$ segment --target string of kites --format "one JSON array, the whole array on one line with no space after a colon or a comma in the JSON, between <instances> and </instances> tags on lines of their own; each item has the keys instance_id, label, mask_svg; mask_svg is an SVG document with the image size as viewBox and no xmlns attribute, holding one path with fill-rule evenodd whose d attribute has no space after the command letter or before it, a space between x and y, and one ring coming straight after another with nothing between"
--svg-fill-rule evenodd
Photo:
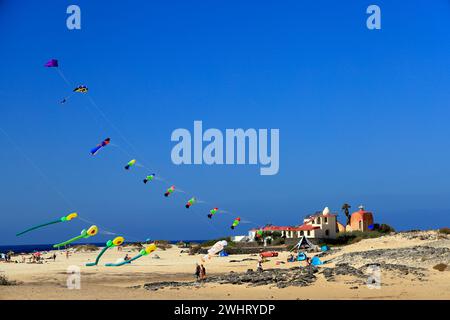
<instances>
[{"instance_id":1,"label":"string of kites","mask_svg":"<svg viewBox=\"0 0 450 320\"><path fill-rule=\"evenodd\" d=\"M83 229L79 235L60 243L52 245L55 248L64 247L80 239L86 239L95 236L99 230L96 225L92 225L89 229ZM78 213L74 212L55 220L31 227L15 235L20 236L31 231L54 224L70 221L78 217ZM86 266L94 266L98 265L99 261L102 256L108 249L122 245L125 240L123 237L118 237L108 241L93 263L87 263ZM106 266L112 266L116 267L131 263L133 261L149 254L156 250L156 245L153 243L140 251L139 254L129 260L112 263L107 263ZM204 261L210 259L212 255L216 254L224 249L227 243L224 239L215 244L201 260ZM108 137L89 151L92 156L97 155L100 151L111 143L111 139ZM88 93L89 89L84 85L79 85L73 89L73 93ZM59 68L58 60L52 59L43 65L48 68ZM136 159L132 159L124 166L125 170L129 170L138 163ZM152 173L143 179L144 185L156 179L156 174ZM184 207L188 209L197 203L197 198L191 197ZM164 194L165 197L168 197L175 192L176 187L173 185L168 188ZM230 228L234 229L241 223L241 218L237 216L234 220ZM220 211L217 207L210 210L207 216L210 219ZM66 103L71 96L63 98L62 103ZM257 230L257 236L262 236L262 230ZM63 75L61 75L67 83L68 82Z\"/></svg>"}]
</instances>

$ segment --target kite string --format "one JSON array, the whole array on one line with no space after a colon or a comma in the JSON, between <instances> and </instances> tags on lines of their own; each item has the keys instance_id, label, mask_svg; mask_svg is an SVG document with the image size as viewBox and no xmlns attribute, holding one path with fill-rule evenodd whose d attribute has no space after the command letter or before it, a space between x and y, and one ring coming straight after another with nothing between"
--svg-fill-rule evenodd
<instances>
[{"instance_id":1,"label":"kite string","mask_svg":"<svg viewBox=\"0 0 450 320\"><path fill-rule=\"evenodd\" d=\"M136 156L140 157L140 159L144 159L139 155L139 153L132 143L131 143L117 126L113 123L102 109L95 101L92 96L88 93L87 92L87 96L91 104L98 112L102 117L119 135L126 144L135 152ZM59 71L58 72L61 77L66 83L66 84L70 86L71 84L67 79L67 78L62 72L59 68L55 68ZM161 180L167 183L171 184L173 183L168 183L170 182L163 178ZM188 193L178 188L177 188L178 192ZM142 165L145 169L150 170L143 163ZM126 151L124 150L122 149L122 151Z\"/></svg>"},{"instance_id":2,"label":"kite string","mask_svg":"<svg viewBox=\"0 0 450 320\"><path fill-rule=\"evenodd\" d=\"M93 112L87 105L83 104L83 106L88 112L93 119L99 127L101 132L105 132L106 133L105 127L104 126L95 115ZM54 69L56 69L59 75L67 85L67 87L71 90L73 89L74 85L71 81L70 82L66 76L65 76L60 67L58 67ZM70 95L63 99L66 100L73 96L74 94L74 92L73 91Z\"/></svg>"},{"instance_id":3,"label":"kite string","mask_svg":"<svg viewBox=\"0 0 450 320\"><path fill-rule=\"evenodd\" d=\"M70 88L74 87L72 85L72 84L66 77L63 73L61 69L59 68L61 67L57 67L55 68L60 76L65 82L68 86Z\"/></svg>"},{"instance_id":4,"label":"kite string","mask_svg":"<svg viewBox=\"0 0 450 320\"><path fill-rule=\"evenodd\" d=\"M53 190L55 192L61 197L61 199L65 201L67 205L69 205L72 209L76 207L73 202L68 199L63 192L54 186L51 181L49 177L44 173L42 169L31 160L22 149L2 127L0 127L0 132L7 138L10 143L22 156L25 160L31 164L31 165L41 176ZM88 220L79 217L80 220L89 223L96 224ZM112 233L117 234L111 230L101 227L103 229ZM128 237L134 239L138 241L140 240L134 237Z\"/></svg>"},{"instance_id":5,"label":"kite string","mask_svg":"<svg viewBox=\"0 0 450 320\"><path fill-rule=\"evenodd\" d=\"M0 132L2 132L9 142L22 156L39 174L47 183L51 189L59 195L64 202L72 208L75 208L74 204L69 200L61 190L55 187L52 183L50 179L38 165L34 162L32 160L23 150L12 138L1 126L0 128Z\"/></svg>"},{"instance_id":6,"label":"kite string","mask_svg":"<svg viewBox=\"0 0 450 320\"><path fill-rule=\"evenodd\" d=\"M118 133L121 138L130 148L136 155L138 158L142 159L144 158L140 157L139 153L132 143L130 142L118 127L114 124L100 107L95 101L89 93L87 93L87 96L90 102L96 109L106 122ZM145 168L145 164L143 164L143 161L138 161L141 162Z\"/></svg>"},{"instance_id":7,"label":"kite string","mask_svg":"<svg viewBox=\"0 0 450 320\"><path fill-rule=\"evenodd\" d=\"M126 237L127 238L135 240L138 242L142 241L140 240L139 239L134 237L127 234L122 233L118 233L111 229L107 228L106 228L102 225L96 223L85 218L79 216L78 219L89 224L94 225L101 226L101 230L104 230L114 235L122 235Z\"/></svg>"},{"instance_id":8,"label":"kite string","mask_svg":"<svg viewBox=\"0 0 450 320\"><path fill-rule=\"evenodd\" d=\"M137 150L134 146L125 136L121 131L107 116L94 100L91 95L87 94L88 97L91 103L97 110L100 114L110 125L114 130L116 130L121 137L129 146L135 152L138 157L139 155L137 151ZM176 188L177 192L188 193L179 188ZM161 180L169 184L173 184L163 178L161 178ZM145 166L146 165L141 165L148 170L150 169Z\"/></svg>"}]
</instances>

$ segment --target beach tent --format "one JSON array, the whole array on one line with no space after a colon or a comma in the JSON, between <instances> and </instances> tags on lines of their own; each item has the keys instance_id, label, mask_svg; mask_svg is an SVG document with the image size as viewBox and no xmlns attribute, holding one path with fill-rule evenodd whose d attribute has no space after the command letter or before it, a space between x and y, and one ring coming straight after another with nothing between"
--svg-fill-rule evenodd
<instances>
[{"instance_id":1,"label":"beach tent","mask_svg":"<svg viewBox=\"0 0 450 320\"><path fill-rule=\"evenodd\" d=\"M305 236L302 236L298 242L293 248L291 251L295 250L306 249L312 248L316 248L316 245L315 245L308 240Z\"/></svg>"},{"instance_id":2,"label":"beach tent","mask_svg":"<svg viewBox=\"0 0 450 320\"><path fill-rule=\"evenodd\" d=\"M314 256L311 261L311 264L314 266L322 265L324 263L316 256Z\"/></svg>"},{"instance_id":3,"label":"beach tent","mask_svg":"<svg viewBox=\"0 0 450 320\"><path fill-rule=\"evenodd\" d=\"M225 251L221 251L219 255L221 257L227 257L228 255L229 254Z\"/></svg>"},{"instance_id":4,"label":"beach tent","mask_svg":"<svg viewBox=\"0 0 450 320\"><path fill-rule=\"evenodd\" d=\"M299 255L297 257L297 261L302 261L306 260L306 255L303 253L299 253Z\"/></svg>"}]
</instances>

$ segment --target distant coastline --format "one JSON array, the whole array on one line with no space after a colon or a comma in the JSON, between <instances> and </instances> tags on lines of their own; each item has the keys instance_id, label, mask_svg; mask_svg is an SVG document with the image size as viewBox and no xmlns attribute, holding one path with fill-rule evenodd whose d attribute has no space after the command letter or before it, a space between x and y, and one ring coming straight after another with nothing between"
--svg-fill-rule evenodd
<instances>
[{"instance_id":1,"label":"distant coastline","mask_svg":"<svg viewBox=\"0 0 450 320\"><path fill-rule=\"evenodd\" d=\"M0 245L0 253L7 253L8 251L12 251L17 254L24 253L29 253L41 251L45 251L58 250L53 248L53 244L31 244L29 245ZM197 243L201 244L209 240L167 240L171 244L175 244L179 242L192 243ZM99 247L104 247L106 242L97 242L95 243L75 243L69 246L72 247L82 245L93 245ZM64 248L59 249L64 251ZM143 240L142 243L146 243ZM131 243L133 242L128 242Z\"/></svg>"}]
</instances>

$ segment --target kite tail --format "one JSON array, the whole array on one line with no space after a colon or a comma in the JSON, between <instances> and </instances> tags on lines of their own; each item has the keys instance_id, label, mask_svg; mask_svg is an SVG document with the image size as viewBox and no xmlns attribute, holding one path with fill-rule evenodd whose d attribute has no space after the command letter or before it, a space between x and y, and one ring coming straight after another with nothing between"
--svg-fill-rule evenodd
<instances>
[{"instance_id":1,"label":"kite tail","mask_svg":"<svg viewBox=\"0 0 450 320\"><path fill-rule=\"evenodd\" d=\"M99 261L103 254L107 251L109 247L105 246L107 247L104 247L97 257L95 262L93 263L89 263L85 265L87 266L94 266L98 265Z\"/></svg>"},{"instance_id":2,"label":"kite tail","mask_svg":"<svg viewBox=\"0 0 450 320\"><path fill-rule=\"evenodd\" d=\"M110 266L117 267L122 266L126 264L130 264L131 262L136 260L140 258L141 257L143 256L140 254L138 254L138 255L129 260L114 264L112 263L106 264L106 266Z\"/></svg>"},{"instance_id":3,"label":"kite tail","mask_svg":"<svg viewBox=\"0 0 450 320\"><path fill-rule=\"evenodd\" d=\"M71 243L77 240L84 238L83 234L78 236L61 243L53 245L54 248L58 248L63 246L67 246L66 245Z\"/></svg>"},{"instance_id":4,"label":"kite tail","mask_svg":"<svg viewBox=\"0 0 450 320\"><path fill-rule=\"evenodd\" d=\"M102 147L101 145L100 145L96 147L91 150L91 155L96 155L97 153Z\"/></svg>"},{"instance_id":5,"label":"kite tail","mask_svg":"<svg viewBox=\"0 0 450 320\"><path fill-rule=\"evenodd\" d=\"M142 257L141 253L140 255L139 253L138 255L127 261L125 262L127 263L131 263L131 262L136 260Z\"/></svg>"},{"instance_id":6,"label":"kite tail","mask_svg":"<svg viewBox=\"0 0 450 320\"><path fill-rule=\"evenodd\" d=\"M28 229L17 234L15 235L18 236L19 236L36 229L47 226L53 224L55 224L61 222L61 220L60 219L47 223L35 226Z\"/></svg>"}]
</instances>

